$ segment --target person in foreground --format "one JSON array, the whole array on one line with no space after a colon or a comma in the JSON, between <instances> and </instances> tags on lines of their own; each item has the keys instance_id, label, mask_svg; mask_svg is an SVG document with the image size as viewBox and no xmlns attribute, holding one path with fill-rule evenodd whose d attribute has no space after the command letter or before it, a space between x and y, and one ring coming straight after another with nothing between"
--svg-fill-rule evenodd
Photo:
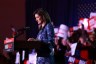
<instances>
[{"instance_id":1,"label":"person in foreground","mask_svg":"<svg viewBox=\"0 0 96 64\"><path fill-rule=\"evenodd\" d=\"M49 47L51 51L49 55L45 56L37 57L37 64L54 64L54 60L53 56L54 58L53 54L54 40L54 29L49 15L47 11L46 11L41 8L39 10L38 8L35 12L34 10L33 16L34 15L36 20L38 24L39 30L39 32L37 36L37 40L42 41L43 44L43 42L49 44ZM28 41L31 41L33 39L29 38ZM43 53L42 51L41 55ZM37 54L38 56L38 53Z\"/></svg>"}]
</instances>

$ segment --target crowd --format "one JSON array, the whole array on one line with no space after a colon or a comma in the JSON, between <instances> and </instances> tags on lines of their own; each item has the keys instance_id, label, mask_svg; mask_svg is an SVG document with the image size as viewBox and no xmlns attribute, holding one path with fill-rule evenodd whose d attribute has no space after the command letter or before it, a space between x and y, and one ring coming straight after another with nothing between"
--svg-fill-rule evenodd
<instances>
[{"instance_id":1,"label":"crowd","mask_svg":"<svg viewBox=\"0 0 96 64\"><path fill-rule=\"evenodd\" d=\"M56 63L57 64L95 64L96 56L96 29L94 28L95 29L91 32L90 33L85 30L84 29L83 25L82 28L80 28L77 26L76 26L69 28L65 25L63 24L61 24L59 28L54 28L55 36L55 51L54 55Z\"/></svg>"}]
</instances>

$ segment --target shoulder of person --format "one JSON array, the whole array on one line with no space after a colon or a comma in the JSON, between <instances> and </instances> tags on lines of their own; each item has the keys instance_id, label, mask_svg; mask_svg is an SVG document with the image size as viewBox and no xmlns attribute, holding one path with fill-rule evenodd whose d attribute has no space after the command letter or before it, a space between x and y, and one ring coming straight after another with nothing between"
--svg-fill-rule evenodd
<instances>
[{"instance_id":1,"label":"shoulder of person","mask_svg":"<svg viewBox=\"0 0 96 64\"><path fill-rule=\"evenodd\" d=\"M48 26L53 26L51 22L49 22L45 25Z\"/></svg>"}]
</instances>

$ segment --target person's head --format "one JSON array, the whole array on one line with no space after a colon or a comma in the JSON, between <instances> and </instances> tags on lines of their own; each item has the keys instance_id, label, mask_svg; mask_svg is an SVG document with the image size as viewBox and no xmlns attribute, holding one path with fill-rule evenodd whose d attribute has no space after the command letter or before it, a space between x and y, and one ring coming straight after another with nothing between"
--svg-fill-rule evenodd
<instances>
[{"instance_id":1,"label":"person's head","mask_svg":"<svg viewBox=\"0 0 96 64\"><path fill-rule=\"evenodd\" d=\"M95 35L94 34L90 34L89 37L90 40L93 41L95 40Z\"/></svg>"},{"instance_id":2,"label":"person's head","mask_svg":"<svg viewBox=\"0 0 96 64\"><path fill-rule=\"evenodd\" d=\"M37 9L36 11L34 11L33 15L34 15L36 20L38 24L42 24L42 23L51 21L48 13L46 12L48 11L46 11L41 8Z\"/></svg>"}]
</instances>

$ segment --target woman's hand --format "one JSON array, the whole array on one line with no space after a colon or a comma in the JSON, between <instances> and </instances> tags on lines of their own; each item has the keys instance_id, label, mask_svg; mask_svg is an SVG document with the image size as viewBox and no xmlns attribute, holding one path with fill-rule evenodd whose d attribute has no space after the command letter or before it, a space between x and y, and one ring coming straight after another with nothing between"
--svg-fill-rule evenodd
<instances>
[{"instance_id":1,"label":"woman's hand","mask_svg":"<svg viewBox=\"0 0 96 64\"><path fill-rule=\"evenodd\" d=\"M32 38L30 38L26 41L37 41L39 40Z\"/></svg>"},{"instance_id":2,"label":"woman's hand","mask_svg":"<svg viewBox=\"0 0 96 64\"><path fill-rule=\"evenodd\" d=\"M26 41L34 41L36 39L32 38L30 38Z\"/></svg>"}]
</instances>

